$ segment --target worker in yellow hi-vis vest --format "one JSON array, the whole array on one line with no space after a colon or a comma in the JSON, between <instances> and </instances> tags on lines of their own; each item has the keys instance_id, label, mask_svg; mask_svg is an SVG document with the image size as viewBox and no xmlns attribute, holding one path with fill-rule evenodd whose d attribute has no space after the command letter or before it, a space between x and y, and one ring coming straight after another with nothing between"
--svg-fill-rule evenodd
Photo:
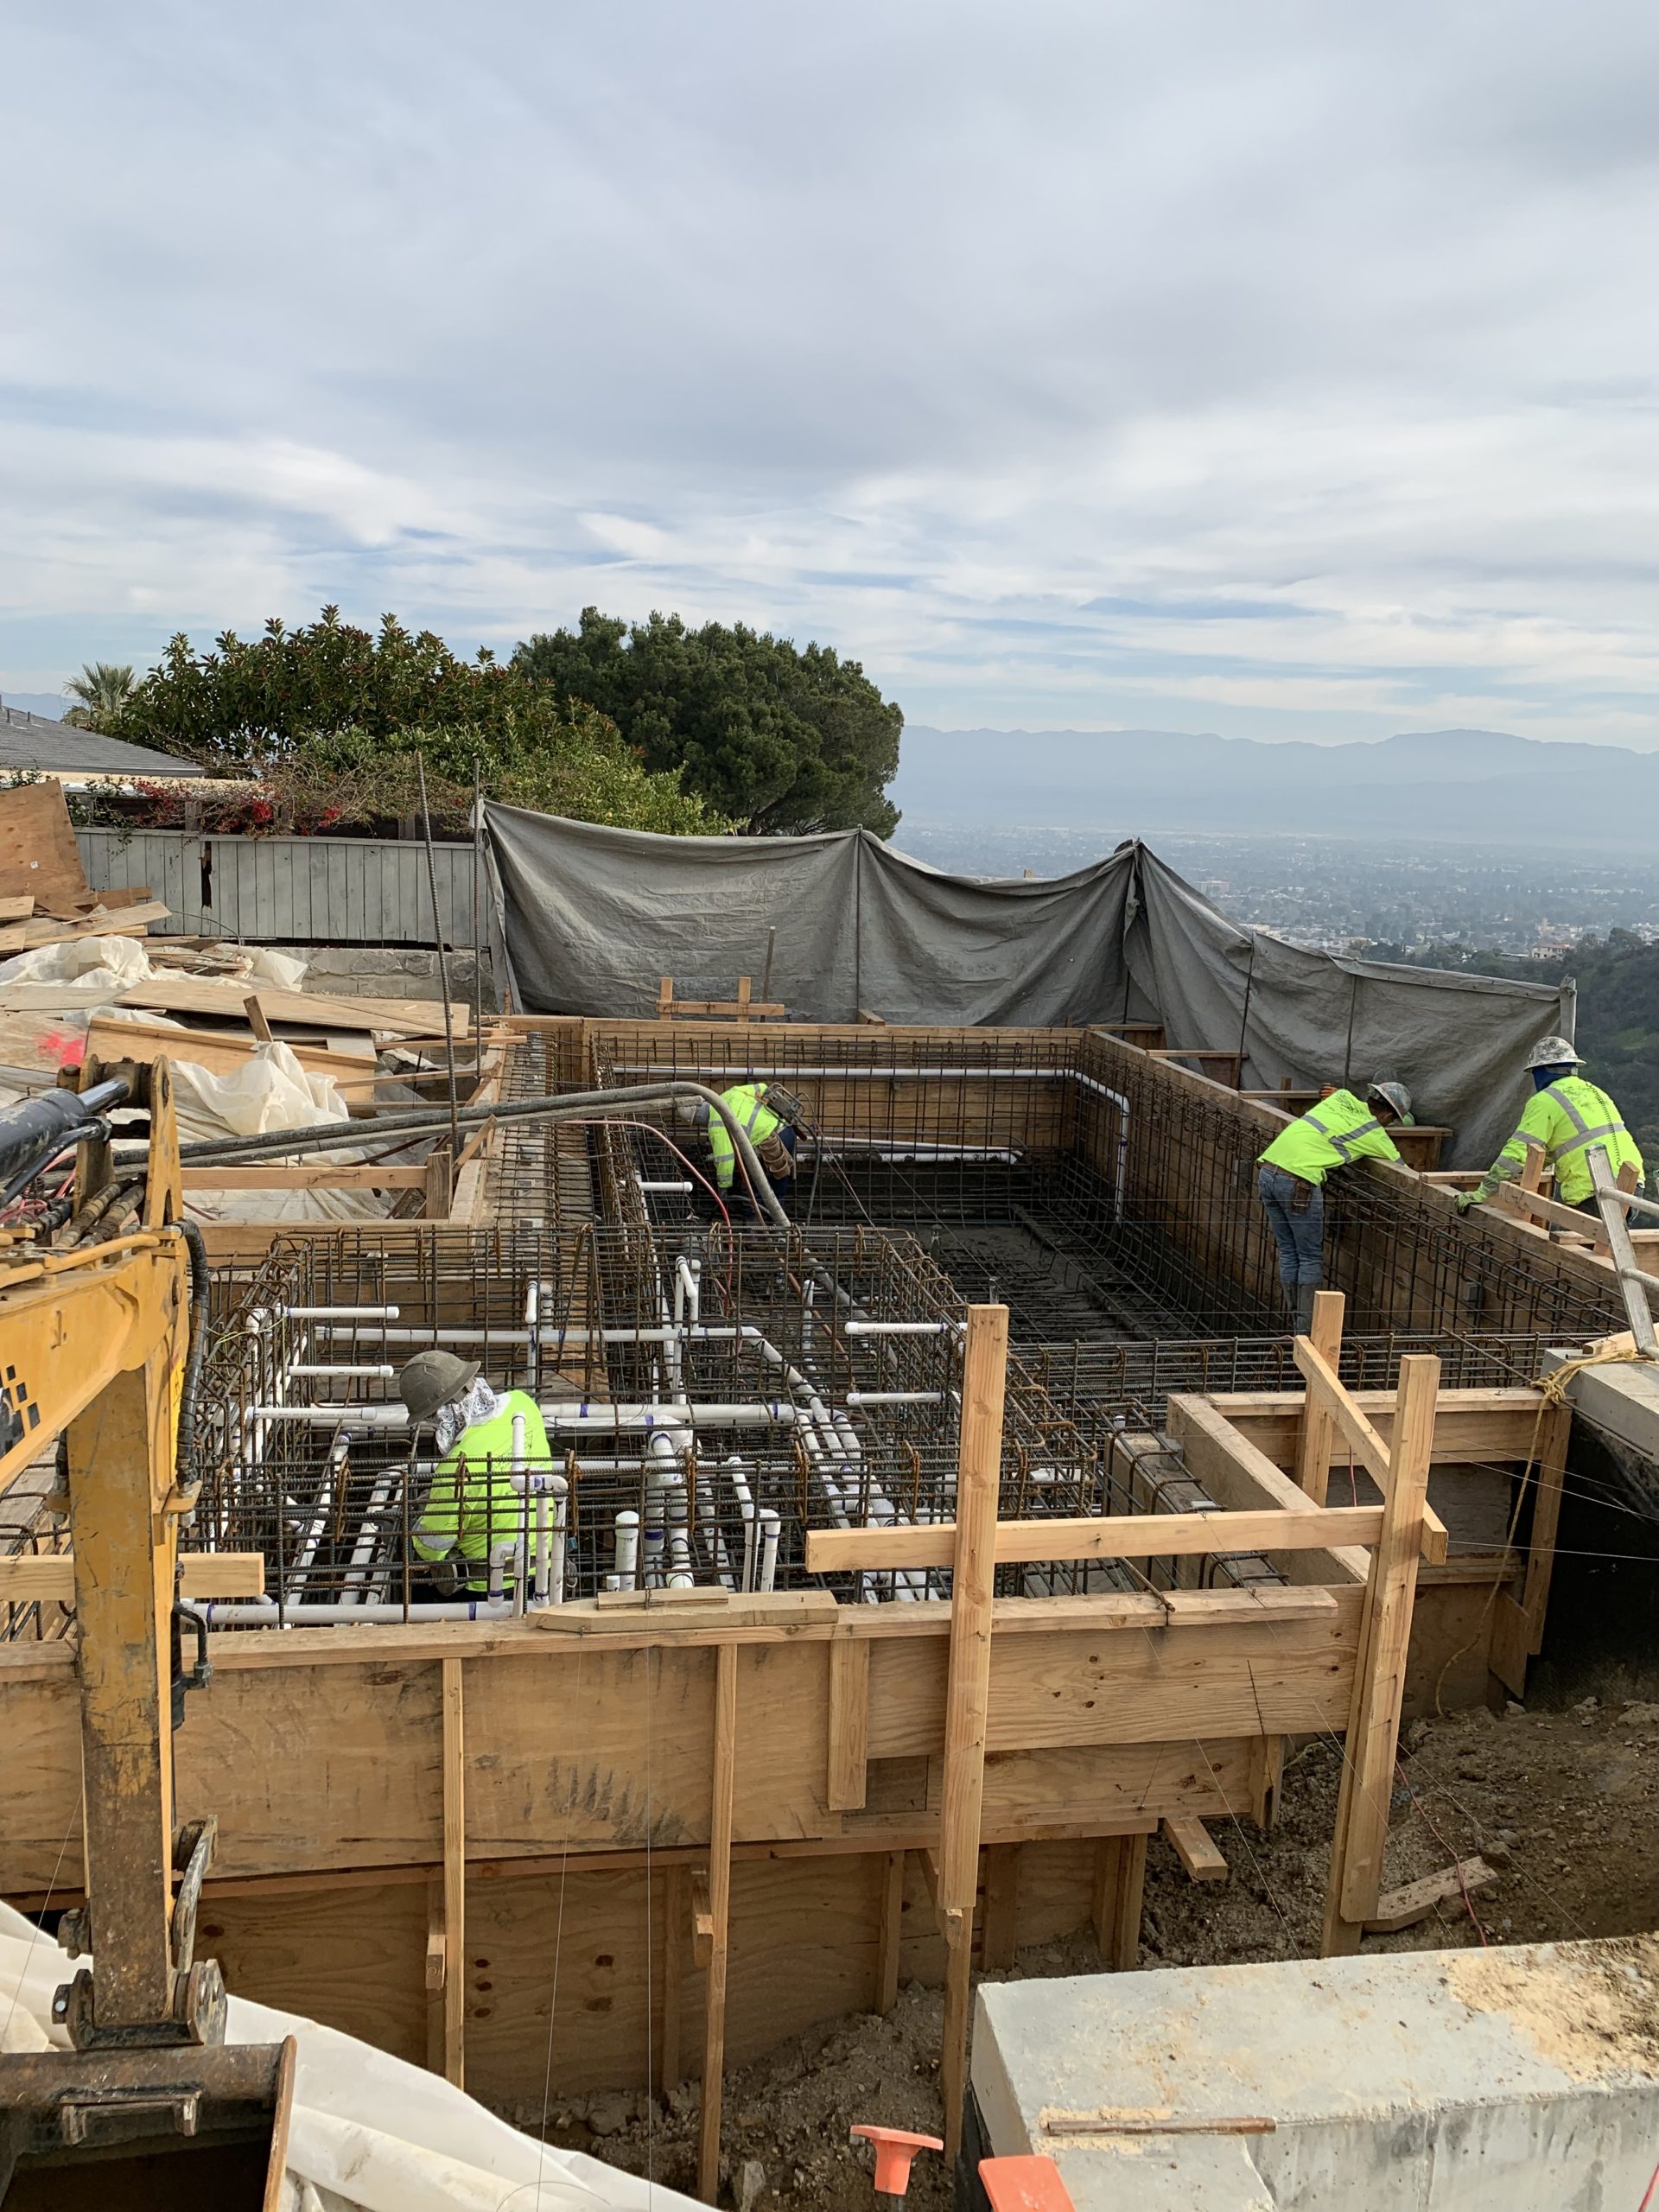
<instances>
[{"instance_id":1,"label":"worker in yellow hi-vis vest","mask_svg":"<svg viewBox=\"0 0 1659 2212\"><path fill-rule=\"evenodd\" d=\"M1501 1183L1519 1178L1530 1150L1541 1151L1554 1173L1556 1196L1563 1204L1590 1212L1597 1211L1589 1154L1593 1147L1604 1147L1613 1180L1626 1166L1632 1167L1640 1191L1644 1161L1609 1094L1575 1072L1582 1064L1571 1042L1555 1034L1540 1040L1524 1063L1535 1088L1514 1131L1475 1191L1458 1194L1457 1205L1463 1211L1490 1198Z\"/></svg>"},{"instance_id":2,"label":"worker in yellow hi-vis vest","mask_svg":"<svg viewBox=\"0 0 1659 2212\"><path fill-rule=\"evenodd\" d=\"M552 1461L540 1406L526 1391L498 1392L481 1376L480 1364L439 1349L418 1352L400 1372L398 1388L414 1427L432 1422L438 1455L433 1478L410 1538L411 1553L423 1564L423 1580L435 1598L482 1597L489 1585L492 1551L524 1539L524 1484L526 1478L551 1473ZM524 1422L522 1460L514 1456L514 1416ZM568 1394L570 1385L559 1383L559 1395Z\"/></svg>"},{"instance_id":3,"label":"worker in yellow hi-vis vest","mask_svg":"<svg viewBox=\"0 0 1659 2212\"><path fill-rule=\"evenodd\" d=\"M766 1177L780 1200L786 1204L795 1173L796 1123L801 1109L792 1095L775 1084L753 1081L726 1089L721 1095L753 1144ZM716 1187L734 1214L756 1214L728 1128L722 1116L714 1114L704 1101L694 1101L684 1111L685 1116L703 1131L709 1148Z\"/></svg>"},{"instance_id":4,"label":"worker in yellow hi-vis vest","mask_svg":"<svg viewBox=\"0 0 1659 2212\"><path fill-rule=\"evenodd\" d=\"M1328 1174L1363 1157L1396 1160L1401 1157L1388 1132L1392 1126L1412 1124L1411 1096L1402 1083L1380 1079L1370 1084L1363 1100L1346 1089L1333 1091L1286 1128L1259 1157L1258 1192L1278 1248L1281 1279L1296 1333L1306 1333L1311 1326L1313 1298L1323 1280L1324 1187Z\"/></svg>"}]
</instances>

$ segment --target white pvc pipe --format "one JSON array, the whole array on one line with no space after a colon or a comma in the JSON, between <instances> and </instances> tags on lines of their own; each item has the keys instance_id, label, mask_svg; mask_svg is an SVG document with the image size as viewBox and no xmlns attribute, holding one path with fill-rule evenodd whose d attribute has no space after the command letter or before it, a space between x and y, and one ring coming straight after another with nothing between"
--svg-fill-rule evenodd
<instances>
[{"instance_id":1,"label":"white pvc pipe","mask_svg":"<svg viewBox=\"0 0 1659 2212\"><path fill-rule=\"evenodd\" d=\"M696 1187L691 1181L664 1180L648 1180L636 1173L635 1179L639 1191L645 1195L676 1195L690 1194Z\"/></svg>"},{"instance_id":2,"label":"white pvc pipe","mask_svg":"<svg viewBox=\"0 0 1659 2212\"><path fill-rule=\"evenodd\" d=\"M760 1516L761 1550L758 1587L762 1592L772 1592L774 1586L780 1538L780 1516L773 1508L761 1508Z\"/></svg>"},{"instance_id":3,"label":"white pvc pipe","mask_svg":"<svg viewBox=\"0 0 1659 2212\"><path fill-rule=\"evenodd\" d=\"M848 1336L909 1336L936 1335L964 1330L965 1324L950 1320L899 1321L849 1319L842 1324L842 1332Z\"/></svg>"},{"instance_id":4,"label":"white pvc pipe","mask_svg":"<svg viewBox=\"0 0 1659 2212\"><path fill-rule=\"evenodd\" d=\"M666 1428L790 1426L800 1420L798 1409L791 1403L779 1402L666 1405L557 1401L543 1404L540 1409L548 1429L616 1433ZM285 1421L314 1427L346 1427L363 1429L393 1430L410 1427L407 1411L401 1404L339 1402L315 1405L268 1404L249 1409L252 1417L274 1422Z\"/></svg>"},{"instance_id":5,"label":"white pvc pipe","mask_svg":"<svg viewBox=\"0 0 1659 2212\"><path fill-rule=\"evenodd\" d=\"M613 1587L634 1587L639 1563L639 1516L633 1510L623 1510L615 1516L613 1559L614 1580Z\"/></svg>"},{"instance_id":6,"label":"white pvc pipe","mask_svg":"<svg viewBox=\"0 0 1659 2212\"><path fill-rule=\"evenodd\" d=\"M276 1306L274 1310L291 1319L315 1321L346 1321L385 1319L394 1320L399 1318L401 1309L396 1305L378 1306Z\"/></svg>"},{"instance_id":7,"label":"white pvc pipe","mask_svg":"<svg viewBox=\"0 0 1659 2212\"><path fill-rule=\"evenodd\" d=\"M844 1402L849 1407L905 1404L935 1404L944 1402L944 1393L936 1391L880 1392L863 1392L850 1389L845 1393Z\"/></svg>"},{"instance_id":8,"label":"white pvc pipe","mask_svg":"<svg viewBox=\"0 0 1659 2212\"><path fill-rule=\"evenodd\" d=\"M397 1371L394 1366L388 1363L368 1365L335 1364L306 1364L294 1363L283 1370L285 1378L353 1378L391 1379Z\"/></svg>"},{"instance_id":9,"label":"white pvc pipe","mask_svg":"<svg viewBox=\"0 0 1659 2212\"><path fill-rule=\"evenodd\" d=\"M510 1602L480 1599L416 1603L405 1607L393 1601L375 1601L359 1604L310 1602L279 1605L276 1599L268 1598L242 1601L193 1601L189 1609L204 1616L208 1627L326 1624L505 1619L512 1612Z\"/></svg>"}]
</instances>

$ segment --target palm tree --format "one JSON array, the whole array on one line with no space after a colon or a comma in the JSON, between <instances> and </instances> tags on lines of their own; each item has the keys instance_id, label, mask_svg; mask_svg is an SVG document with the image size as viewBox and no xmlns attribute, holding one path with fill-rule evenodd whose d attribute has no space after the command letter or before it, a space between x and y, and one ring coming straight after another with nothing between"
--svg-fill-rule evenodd
<instances>
[{"instance_id":1,"label":"palm tree","mask_svg":"<svg viewBox=\"0 0 1659 2212\"><path fill-rule=\"evenodd\" d=\"M96 663L85 664L79 676L68 681L63 690L79 702L64 714L63 721L74 727L99 730L114 719L136 689L135 671L130 665Z\"/></svg>"}]
</instances>

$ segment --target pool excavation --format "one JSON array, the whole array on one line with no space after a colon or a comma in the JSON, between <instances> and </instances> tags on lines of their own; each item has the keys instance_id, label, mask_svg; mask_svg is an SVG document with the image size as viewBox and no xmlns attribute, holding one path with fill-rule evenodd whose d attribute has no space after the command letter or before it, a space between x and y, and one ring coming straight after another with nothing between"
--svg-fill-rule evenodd
<instances>
[{"instance_id":1,"label":"pool excavation","mask_svg":"<svg viewBox=\"0 0 1659 2212\"><path fill-rule=\"evenodd\" d=\"M178 1816L219 1822L200 1924L229 1986L429 2067L533 2132L554 2101L696 2090L696 2193L722 2185L722 2080L822 2024L892 2012L910 1985L944 1987L938 2071L948 2147L988 2139L968 2072L973 1975L1006 1975L1031 1948L1084 1942L1103 1970L1138 1966L1149 1846L1211 1882L1274 1831L1305 1745L1341 1744L1342 1782L1315 1872L1321 1951L1351 1955L1395 1918L1385 1870L1402 1726L1522 1701L1548 1628L1562 1507L1586 1447L1553 1368L1631 1325L1623 1286L1596 1222L1569 1236L1529 1193L1459 1218L1430 1131L1407 1165L1362 1164L1333 1184L1313 1332L1293 1339L1253 1167L1286 1109L1204 1072L1150 1024L1016 1029L518 1015L490 1027L454 1130L463 1147L448 1219L210 1225L211 1313L190 1411L200 1489L180 1535L182 1592L212 1662L174 1747ZM0 1802L0 1894L37 1916L81 1898L77 1634L48 1473L0 1497L9 1784ZM451 1351L539 1410L545 1455L519 1423L486 1484L486 1573L446 1588L416 1543L442 1454L399 1396L399 1370L421 1351ZM709 1185L707 1149L662 1089L754 1082L785 1086L798 1118L785 1221ZM1043 2083L1003 2069L996 2127L1039 2149ZM971 2063L988 2082L1020 2012L999 1992ZM1640 1428L1620 1479L1645 1480Z\"/></svg>"}]
</instances>

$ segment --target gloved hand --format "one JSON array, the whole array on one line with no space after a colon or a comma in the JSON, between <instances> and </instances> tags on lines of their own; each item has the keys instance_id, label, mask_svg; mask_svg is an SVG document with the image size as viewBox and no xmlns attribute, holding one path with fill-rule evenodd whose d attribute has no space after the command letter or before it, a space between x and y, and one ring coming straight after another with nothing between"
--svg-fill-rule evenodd
<instances>
[{"instance_id":1,"label":"gloved hand","mask_svg":"<svg viewBox=\"0 0 1659 2212\"><path fill-rule=\"evenodd\" d=\"M1455 1194L1455 1206L1461 1216L1481 1201L1479 1191L1464 1191Z\"/></svg>"}]
</instances>

